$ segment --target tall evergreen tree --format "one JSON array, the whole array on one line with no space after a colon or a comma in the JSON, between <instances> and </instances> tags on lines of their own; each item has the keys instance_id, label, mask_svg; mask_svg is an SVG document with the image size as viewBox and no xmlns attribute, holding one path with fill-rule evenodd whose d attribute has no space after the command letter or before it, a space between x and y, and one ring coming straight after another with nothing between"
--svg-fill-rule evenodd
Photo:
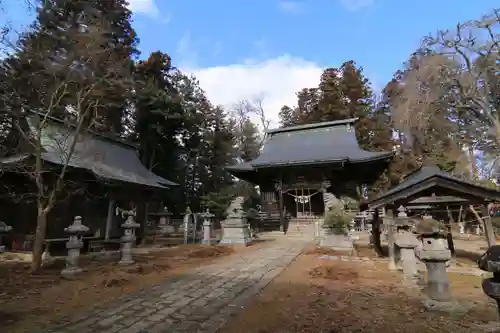
<instances>
[{"instance_id":1,"label":"tall evergreen tree","mask_svg":"<svg viewBox=\"0 0 500 333\"><path fill-rule=\"evenodd\" d=\"M85 101L92 110L93 119L88 121L93 125L94 130L103 132L120 133L125 109L131 96L132 83L130 74L132 59L137 53L137 38L130 24L131 14L123 0L98 0L80 1L58 0L38 0L37 17L31 28L22 36L16 53L6 62L12 81L11 85L18 93L15 108L21 107L43 111L52 107L54 96L58 96L59 106L51 115L62 118L68 114L67 106L82 103L81 86L91 86L93 90L86 92ZM100 50L89 56L87 46L91 44L100 44Z\"/></svg>"}]
</instances>

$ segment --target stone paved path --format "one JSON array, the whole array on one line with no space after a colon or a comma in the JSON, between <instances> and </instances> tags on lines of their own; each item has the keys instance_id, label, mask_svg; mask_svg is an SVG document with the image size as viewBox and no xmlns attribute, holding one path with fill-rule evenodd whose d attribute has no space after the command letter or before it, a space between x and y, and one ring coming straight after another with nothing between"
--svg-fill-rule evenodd
<instances>
[{"instance_id":1,"label":"stone paved path","mask_svg":"<svg viewBox=\"0 0 500 333\"><path fill-rule=\"evenodd\" d=\"M229 258L221 258L218 262L193 270L188 273L147 290L126 297L110 307L89 313L64 323L49 332L66 333L164 333L215 333L220 329L231 315L241 309L246 302L260 291L290 263L302 250L304 243L280 240Z\"/></svg>"}]
</instances>

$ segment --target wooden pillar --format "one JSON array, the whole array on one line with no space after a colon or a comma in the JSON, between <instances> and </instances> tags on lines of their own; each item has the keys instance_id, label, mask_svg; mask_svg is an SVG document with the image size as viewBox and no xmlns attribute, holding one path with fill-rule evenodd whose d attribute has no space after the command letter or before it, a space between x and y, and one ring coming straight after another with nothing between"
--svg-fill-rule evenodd
<instances>
[{"instance_id":1,"label":"wooden pillar","mask_svg":"<svg viewBox=\"0 0 500 333\"><path fill-rule=\"evenodd\" d=\"M372 230L371 230L374 248L378 255L382 257L384 254L381 245L381 238L380 240L381 233L380 226L381 222L381 218L379 213L379 209L375 209L374 212L372 222Z\"/></svg>"},{"instance_id":2,"label":"wooden pillar","mask_svg":"<svg viewBox=\"0 0 500 333\"><path fill-rule=\"evenodd\" d=\"M489 214L488 208L485 204L482 207L482 215L484 230L487 242L489 247L496 245L496 239L492 225L491 220L491 218Z\"/></svg>"},{"instance_id":3,"label":"wooden pillar","mask_svg":"<svg viewBox=\"0 0 500 333\"><path fill-rule=\"evenodd\" d=\"M105 240L109 240L111 231L114 214L115 206L115 200L111 194L110 195L106 220L105 235Z\"/></svg>"},{"instance_id":4,"label":"wooden pillar","mask_svg":"<svg viewBox=\"0 0 500 333\"><path fill-rule=\"evenodd\" d=\"M446 235L448 247L451 252L452 256L454 257L456 253L453 240L452 229L452 225L454 222L453 215L451 211L448 206L446 206L447 216L448 214L448 219L446 225Z\"/></svg>"},{"instance_id":5,"label":"wooden pillar","mask_svg":"<svg viewBox=\"0 0 500 333\"><path fill-rule=\"evenodd\" d=\"M280 221L280 230L281 232L285 232L285 225L284 227L285 222L285 218L283 210L284 209L283 196L283 183L282 176L280 176L279 182L277 186L278 194L279 207Z\"/></svg>"}]
</instances>

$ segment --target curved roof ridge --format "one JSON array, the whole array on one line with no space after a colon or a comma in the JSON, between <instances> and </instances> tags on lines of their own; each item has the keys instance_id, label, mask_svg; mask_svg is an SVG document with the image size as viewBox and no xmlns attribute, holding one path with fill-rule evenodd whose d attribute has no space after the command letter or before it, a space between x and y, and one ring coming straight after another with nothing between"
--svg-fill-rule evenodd
<instances>
[{"instance_id":1,"label":"curved roof ridge","mask_svg":"<svg viewBox=\"0 0 500 333\"><path fill-rule=\"evenodd\" d=\"M333 121L321 122L311 124L291 126L287 127L272 129L266 131L267 134L273 134L297 131L311 129L329 127L350 124L355 123L360 118L347 118L349 119L337 120Z\"/></svg>"}]
</instances>

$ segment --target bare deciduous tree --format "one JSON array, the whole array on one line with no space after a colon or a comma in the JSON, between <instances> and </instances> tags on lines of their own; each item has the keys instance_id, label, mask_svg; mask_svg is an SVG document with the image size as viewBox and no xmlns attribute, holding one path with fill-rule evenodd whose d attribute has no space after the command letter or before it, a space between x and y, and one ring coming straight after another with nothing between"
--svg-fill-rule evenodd
<instances>
[{"instance_id":1,"label":"bare deciduous tree","mask_svg":"<svg viewBox=\"0 0 500 333\"><path fill-rule=\"evenodd\" d=\"M395 123L413 137L415 133L423 134L420 138L424 138L431 132L440 131L444 138L456 140L459 153L466 147L469 152L469 163L473 166L469 178L476 179L476 174L474 150L479 147L484 150L496 150L500 145L500 64L500 10L493 10L492 13L478 20L458 24L455 30L440 31L436 35L427 37L424 41L422 48L412 60L411 67L406 73L395 101L393 116ZM485 227L489 245L494 244L495 240L489 219L482 219L472 206L468 207Z\"/></svg>"},{"instance_id":2,"label":"bare deciduous tree","mask_svg":"<svg viewBox=\"0 0 500 333\"><path fill-rule=\"evenodd\" d=\"M261 135L261 140L260 145L262 146L265 138L265 134L270 126L271 122L266 115L263 105L264 101L262 97L255 97L249 100L242 100L236 103L233 107L233 112L238 120L238 122L241 122L251 118L253 116L257 117L259 124L262 128L263 135Z\"/></svg>"},{"instance_id":3,"label":"bare deciduous tree","mask_svg":"<svg viewBox=\"0 0 500 333\"><path fill-rule=\"evenodd\" d=\"M67 177L73 161L75 150L86 130L100 127L99 121L103 108L99 101L106 93L106 89L111 81L117 83L123 72L128 70L128 58L121 62L114 62L114 66L107 68L105 75L94 77L92 67L100 63L109 63L109 58L112 54L112 49L105 48L107 35L104 27L95 26L84 29L75 29L70 37L75 48L70 52L66 52L63 58L40 56L48 54L42 39L32 35L25 50L3 61L4 78L3 84L2 103L11 120L12 128L16 134L25 144L26 150L18 152L18 156L29 155L32 159L19 159L19 163L12 163L12 159L4 159L2 169L28 176L36 184L37 224L33 249L32 270L40 268L47 224L47 217L56 204L62 192L74 185ZM19 81L28 74L34 83L27 95L19 92L24 81ZM59 130L50 125L55 118L65 115L65 130Z\"/></svg>"},{"instance_id":4,"label":"bare deciduous tree","mask_svg":"<svg viewBox=\"0 0 500 333\"><path fill-rule=\"evenodd\" d=\"M454 107L461 113L465 113L479 122L489 125L492 139L496 145L500 145L500 101L498 97L500 89L500 9L496 9L480 19L458 24L453 31L448 30L439 32L434 36L427 37L424 41L424 47L447 58L450 62L442 64L441 70L448 72L443 81L443 85L452 88Z\"/></svg>"}]
</instances>

